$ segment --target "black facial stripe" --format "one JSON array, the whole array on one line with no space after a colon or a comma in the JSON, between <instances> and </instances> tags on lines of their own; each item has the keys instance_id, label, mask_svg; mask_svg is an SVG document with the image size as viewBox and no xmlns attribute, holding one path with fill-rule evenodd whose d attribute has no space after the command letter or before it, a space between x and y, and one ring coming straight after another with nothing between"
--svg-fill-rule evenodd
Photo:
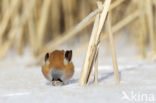
<instances>
[{"instance_id":1,"label":"black facial stripe","mask_svg":"<svg viewBox=\"0 0 156 103\"><path fill-rule=\"evenodd\" d=\"M72 50L70 50L71 56L70 60L68 61L71 61L72 57Z\"/></svg>"},{"instance_id":2,"label":"black facial stripe","mask_svg":"<svg viewBox=\"0 0 156 103\"><path fill-rule=\"evenodd\" d=\"M71 61L72 57L72 50L67 50L65 53L65 58L69 61Z\"/></svg>"},{"instance_id":3,"label":"black facial stripe","mask_svg":"<svg viewBox=\"0 0 156 103\"><path fill-rule=\"evenodd\" d=\"M65 56L67 59L68 57L69 51L66 51Z\"/></svg>"},{"instance_id":4,"label":"black facial stripe","mask_svg":"<svg viewBox=\"0 0 156 103\"><path fill-rule=\"evenodd\" d=\"M49 58L49 54L48 52L45 56L45 63Z\"/></svg>"}]
</instances>

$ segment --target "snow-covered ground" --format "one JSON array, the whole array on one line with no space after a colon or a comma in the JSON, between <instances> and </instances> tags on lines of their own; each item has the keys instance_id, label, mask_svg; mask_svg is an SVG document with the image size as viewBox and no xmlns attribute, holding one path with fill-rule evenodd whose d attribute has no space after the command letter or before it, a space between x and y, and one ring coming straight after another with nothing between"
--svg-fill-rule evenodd
<instances>
[{"instance_id":1,"label":"snow-covered ground","mask_svg":"<svg viewBox=\"0 0 156 103\"><path fill-rule=\"evenodd\" d=\"M81 87L78 84L79 79L83 61L85 53L80 56L73 58L73 61L75 65L75 73L72 79L67 83L63 86L53 86L49 84L43 76L41 72L41 66L29 65L33 61L34 61L31 57L30 52L29 54L26 50L23 56L19 56L11 52L4 60L0 62L0 103L156 103L156 62L151 62L147 60L137 60L133 58L135 54L130 51L130 46L124 49L120 49L119 50L117 46L118 61L119 69L121 80L121 84L115 84L112 65L111 56L107 55L99 56L99 84L95 86L92 82L94 81L92 77L89 86ZM98 53L102 55L102 52Z\"/></svg>"}]
</instances>

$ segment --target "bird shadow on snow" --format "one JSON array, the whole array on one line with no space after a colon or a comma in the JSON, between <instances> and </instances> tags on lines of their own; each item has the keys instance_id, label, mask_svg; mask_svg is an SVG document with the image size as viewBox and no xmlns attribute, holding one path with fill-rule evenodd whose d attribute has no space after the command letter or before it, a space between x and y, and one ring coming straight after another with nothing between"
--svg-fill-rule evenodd
<instances>
[{"instance_id":1,"label":"bird shadow on snow","mask_svg":"<svg viewBox=\"0 0 156 103\"><path fill-rule=\"evenodd\" d=\"M122 73L126 71L130 71L138 69L140 69L141 65L142 64L138 64L132 67L125 67L125 69L120 70L119 73L120 79L122 79ZM97 80L100 82L101 82L109 78L109 77L113 77L114 75L114 71L107 73L102 74L104 73L100 74L101 75L103 75ZM72 84L78 83L79 79L78 77L78 79L74 79L70 80L64 84L64 86ZM51 83L49 82L45 83L48 85L51 85ZM94 81L93 80L88 84L92 84Z\"/></svg>"},{"instance_id":2,"label":"bird shadow on snow","mask_svg":"<svg viewBox=\"0 0 156 103\"><path fill-rule=\"evenodd\" d=\"M64 84L66 85L78 83L78 80L80 79L74 79L70 80Z\"/></svg>"},{"instance_id":3,"label":"bird shadow on snow","mask_svg":"<svg viewBox=\"0 0 156 103\"><path fill-rule=\"evenodd\" d=\"M74 79L67 81L64 85L64 86L67 85L78 83L78 80L80 79ZM51 86L52 84L53 83L47 82L46 85Z\"/></svg>"}]
</instances>

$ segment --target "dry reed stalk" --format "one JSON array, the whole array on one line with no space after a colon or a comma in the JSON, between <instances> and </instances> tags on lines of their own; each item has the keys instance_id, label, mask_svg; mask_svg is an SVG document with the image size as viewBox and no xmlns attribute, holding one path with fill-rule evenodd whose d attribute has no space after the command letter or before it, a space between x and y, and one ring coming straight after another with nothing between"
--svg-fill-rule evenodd
<instances>
[{"instance_id":1,"label":"dry reed stalk","mask_svg":"<svg viewBox=\"0 0 156 103\"><path fill-rule=\"evenodd\" d=\"M34 9L36 2L36 0L24 0L23 3L24 7L23 5L23 11L24 9L23 14L22 16L21 14L20 20L21 18L20 23L20 27L16 30L20 30L18 32L19 40L16 41L20 41L18 43L18 48L19 54L21 54L23 49L24 41L24 35L25 37L24 32L24 28L26 24L29 24L29 22L26 22L30 20L33 14L33 12L28 12L30 11L28 10L32 11ZM34 38L33 36L35 35L33 33L32 35L33 38L32 39L35 41L35 36Z\"/></svg>"},{"instance_id":2,"label":"dry reed stalk","mask_svg":"<svg viewBox=\"0 0 156 103\"><path fill-rule=\"evenodd\" d=\"M40 20L40 15L42 14L40 14L42 10L43 2L43 0L36 0L35 6L33 12L34 23L36 28L36 35L39 35L37 33L38 24ZM36 37L37 37L38 36L36 36Z\"/></svg>"},{"instance_id":3,"label":"dry reed stalk","mask_svg":"<svg viewBox=\"0 0 156 103\"><path fill-rule=\"evenodd\" d=\"M20 56L22 54L23 50L24 41L24 37L23 28L19 27L16 27L22 29L18 31L21 31L19 32L18 32L14 38L15 42L14 43L16 49L17 47L17 50ZM22 15L19 14L18 11L19 10L15 11L15 16L18 16L16 17L20 20L19 21L21 20L22 16ZM23 0L20 5L24 5L26 0ZM18 25L20 26L20 22L19 23ZM23 7L22 7L23 9L25 8Z\"/></svg>"},{"instance_id":4,"label":"dry reed stalk","mask_svg":"<svg viewBox=\"0 0 156 103\"><path fill-rule=\"evenodd\" d=\"M112 28L112 32L113 34L120 30L121 29L139 17L139 12L138 11L136 11L133 13L124 18L124 19L118 22L117 24L114 25ZM83 46L84 49L80 49L81 51L79 51L78 55L85 50L85 48L87 48L88 45L87 46L88 42L85 43L86 45ZM102 37L100 41L105 40L106 38L108 38L108 35L105 34L105 35ZM81 47L80 48L81 48ZM76 54L76 53L75 53ZM76 56L77 56L77 55Z\"/></svg>"},{"instance_id":5,"label":"dry reed stalk","mask_svg":"<svg viewBox=\"0 0 156 103\"><path fill-rule=\"evenodd\" d=\"M12 39L14 38L14 43L12 45L16 48L19 55L21 55L23 52L24 38L23 28L21 27L16 27L15 29L17 30L14 37ZM20 18L21 18L18 14L17 16L17 17L20 22ZM20 25L20 23L19 21L17 25ZM10 33L10 35L11 35L11 34ZM11 41L11 40L10 39L10 41ZM11 46L11 45L10 44L10 46Z\"/></svg>"},{"instance_id":6,"label":"dry reed stalk","mask_svg":"<svg viewBox=\"0 0 156 103\"><path fill-rule=\"evenodd\" d=\"M95 59L91 59L93 60L89 62L91 62L89 68L90 68L86 82L86 86L87 85L89 84L89 80L90 80L93 69L93 67L95 63ZM96 52L94 53L92 58L96 58L97 54L97 48L95 48L97 47L93 48L93 52L94 51Z\"/></svg>"},{"instance_id":7,"label":"dry reed stalk","mask_svg":"<svg viewBox=\"0 0 156 103\"><path fill-rule=\"evenodd\" d=\"M139 18L141 26L141 30L139 32L139 36L140 34L139 38L140 44L142 51L142 57L144 58L146 55L146 47L145 40L146 42L145 38L146 28L145 23L146 25L145 21L145 17L144 8L144 3L143 2L145 1L141 2L137 1L140 13L139 17L140 19Z\"/></svg>"},{"instance_id":8,"label":"dry reed stalk","mask_svg":"<svg viewBox=\"0 0 156 103\"><path fill-rule=\"evenodd\" d=\"M95 59L95 66L94 79L94 84L97 85L98 83L98 53Z\"/></svg>"},{"instance_id":9,"label":"dry reed stalk","mask_svg":"<svg viewBox=\"0 0 156 103\"><path fill-rule=\"evenodd\" d=\"M30 46L32 47L34 53L35 50L33 49L36 49L37 44L36 42L37 32L36 34L37 31L35 27L35 21L34 17L35 19L34 15L35 15L33 10L35 9L37 2L37 0L28 0L30 1L26 0L24 0L26 1L22 3L24 3L23 6L25 3L24 11L25 9L25 16L26 16L25 20L22 21L25 21L26 24L28 28L27 27L28 37L28 42L30 42ZM28 11L31 10L31 12ZM29 5L29 10L28 8ZM24 18L24 15L23 16Z\"/></svg>"},{"instance_id":10,"label":"dry reed stalk","mask_svg":"<svg viewBox=\"0 0 156 103\"><path fill-rule=\"evenodd\" d=\"M83 20L81 19L86 17L86 13L87 15L90 11L90 8L86 7L87 4L88 6L88 1L84 0L81 0L80 5L79 12L80 10L79 17L78 19L81 20ZM84 29L83 32L83 34L88 34L88 30L86 29Z\"/></svg>"},{"instance_id":11,"label":"dry reed stalk","mask_svg":"<svg viewBox=\"0 0 156 103\"><path fill-rule=\"evenodd\" d=\"M87 64L82 65L84 66L82 67L87 66L86 68L89 68L89 71L87 75L89 76L85 79L88 79L86 80L86 84L88 84L91 76L92 70L93 72L93 67L95 60L94 58L96 58L96 55L98 51L97 50L97 46L100 44L98 43L96 47L96 43L94 44L90 43L94 41L95 41L97 31L98 31L99 22L100 16L100 14L97 14L93 28L90 40L88 47L88 51L86 52L90 55L86 55L86 60L84 61L89 61L85 63ZM89 56L91 57L88 57Z\"/></svg>"},{"instance_id":12,"label":"dry reed stalk","mask_svg":"<svg viewBox=\"0 0 156 103\"><path fill-rule=\"evenodd\" d=\"M63 22L64 20L64 26L66 27L64 27L66 31L68 28L69 23L68 19L69 21L68 16L68 5L69 5L67 1L68 0L62 0L61 2L63 3L61 4L63 9L64 16L63 20L64 18Z\"/></svg>"},{"instance_id":13,"label":"dry reed stalk","mask_svg":"<svg viewBox=\"0 0 156 103\"><path fill-rule=\"evenodd\" d=\"M37 31L37 35L38 33L37 38L38 44L36 48L37 48L36 51L37 49L36 53L37 51L38 53L39 49L40 51L43 45L45 35L44 37L44 35L45 31L48 18L48 16L50 8L51 0L45 0L43 3L42 8L40 14L40 18L38 24Z\"/></svg>"},{"instance_id":14,"label":"dry reed stalk","mask_svg":"<svg viewBox=\"0 0 156 103\"><path fill-rule=\"evenodd\" d=\"M153 19L152 6L152 1L150 0L145 0L146 6L146 13L148 22L148 26L149 32L150 43L152 54L155 53L156 53L156 43L154 33Z\"/></svg>"},{"instance_id":15,"label":"dry reed stalk","mask_svg":"<svg viewBox=\"0 0 156 103\"><path fill-rule=\"evenodd\" d=\"M153 28L156 28L156 2L156 0L154 5L155 9L154 13L155 15L154 16L155 22L154 23L155 27ZM156 29L155 30L155 35L156 33ZM153 1L154 3L154 0Z\"/></svg>"},{"instance_id":16,"label":"dry reed stalk","mask_svg":"<svg viewBox=\"0 0 156 103\"><path fill-rule=\"evenodd\" d=\"M5 15L6 11L10 5L9 0L1 0L2 6L1 4L2 8L1 6L2 10L2 15Z\"/></svg>"},{"instance_id":17,"label":"dry reed stalk","mask_svg":"<svg viewBox=\"0 0 156 103\"><path fill-rule=\"evenodd\" d=\"M10 47L13 40L17 33L16 28L17 30L18 21L18 17L17 15L14 19L11 30L10 30L8 35L9 37L8 38L3 44L1 48L0 52L1 56L0 54L0 60L3 59L7 52L9 48Z\"/></svg>"},{"instance_id":18,"label":"dry reed stalk","mask_svg":"<svg viewBox=\"0 0 156 103\"><path fill-rule=\"evenodd\" d=\"M93 48L96 48L99 42L100 36L101 31L105 21L106 17L108 11L110 6L111 0L106 0L103 6L103 9L101 15L100 13L99 24L97 28L99 29L97 29L97 33L93 33L95 34L91 35L91 38L89 44L87 53L83 68L82 70L80 79L79 84L82 86L86 84L87 83L87 79L89 75L89 72L91 68L89 68L89 65L92 60L92 59L96 59L94 58L92 58L95 53L95 51L89 51L92 50L96 50Z\"/></svg>"},{"instance_id":19,"label":"dry reed stalk","mask_svg":"<svg viewBox=\"0 0 156 103\"><path fill-rule=\"evenodd\" d=\"M21 17L21 19L19 19L19 15L17 15L19 14L15 15L14 19L13 23L14 22L12 25L12 27L8 34L8 38L4 43L3 47L1 48L6 48L1 50L0 51L0 55L1 53L0 58L1 60L5 55L12 43L17 35L18 33L18 37L20 35L22 35L22 33L24 26L26 23L29 17L29 14L32 13L27 11L32 11L33 7L32 2L29 2L29 3L28 7L27 5L24 12Z\"/></svg>"},{"instance_id":20,"label":"dry reed stalk","mask_svg":"<svg viewBox=\"0 0 156 103\"><path fill-rule=\"evenodd\" d=\"M93 69L93 65L95 67L94 70L94 84L97 85L98 81L98 65L97 61L98 57L99 43L98 46L94 48L95 50L95 52L93 56L94 60L93 58L90 65L90 69L86 83L88 85L89 84L89 80L90 80Z\"/></svg>"},{"instance_id":21,"label":"dry reed stalk","mask_svg":"<svg viewBox=\"0 0 156 103\"><path fill-rule=\"evenodd\" d=\"M93 57L94 59L94 52L96 51L95 48L95 44L94 46L92 42L94 41L97 31L99 23L99 13L96 17L93 28L92 33L90 38L90 42L89 43L87 52L85 60L86 61L88 62L84 63L83 67L91 69L87 71L87 69L85 72L87 72L87 74L85 78L85 84L87 84L90 78L90 73L91 75L94 60ZM82 72L83 74L84 72L83 70L85 69L83 69L81 73L81 76L80 81L81 81L82 76Z\"/></svg>"},{"instance_id":22,"label":"dry reed stalk","mask_svg":"<svg viewBox=\"0 0 156 103\"><path fill-rule=\"evenodd\" d=\"M98 71L98 67L97 62L98 56L99 46L101 34L100 32L99 36L100 34L98 42L96 43L98 44L94 44L93 49L93 55L92 53L93 57L91 55L92 59L90 60L91 64L89 65L90 67L88 68L90 68L87 80L86 82L88 86L89 83L89 79L90 81L91 74L93 70L93 65L95 65L94 78L94 83L97 83L98 82L97 78L98 80L98 73L97 75ZM95 25L94 25L92 34L90 35L93 35L97 33L98 32L99 20L99 19L102 14L98 13L100 14L97 14L97 18L96 16L97 21L95 21ZM97 4L99 9L102 8L102 2L98 1L97 0ZM96 34L93 39L91 41L95 38L96 38Z\"/></svg>"},{"instance_id":23,"label":"dry reed stalk","mask_svg":"<svg viewBox=\"0 0 156 103\"><path fill-rule=\"evenodd\" d=\"M32 13L29 14L28 22L27 27L28 25L28 41L30 45L31 49L32 47L33 55L36 56L36 53L37 49L36 51L37 47L36 49L38 43L36 43L37 38L36 40L37 35L36 31L37 33L37 31L35 27L35 21L34 17L35 19L35 15L32 9ZM33 6L34 10L37 4L36 0L32 0L31 2ZM24 3L27 5L29 5L29 2Z\"/></svg>"},{"instance_id":24,"label":"dry reed stalk","mask_svg":"<svg viewBox=\"0 0 156 103\"><path fill-rule=\"evenodd\" d=\"M13 37L14 39L17 33L16 31L17 29L16 28L18 27L19 23L18 18L19 20L19 15L15 15L17 13L14 13L14 15L12 13L13 18L12 21L13 19L12 27L8 34L8 39L4 41L4 42L1 48L0 52L1 56L0 54L0 60L5 56L8 50L11 45ZM16 12L15 10L14 12ZM18 5L19 5L19 4L18 3ZM17 9L17 8L16 7L16 9Z\"/></svg>"},{"instance_id":25,"label":"dry reed stalk","mask_svg":"<svg viewBox=\"0 0 156 103\"><path fill-rule=\"evenodd\" d=\"M115 8L119 6L119 5L125 1L126 0L116 0L115 2L111 4L109 11L110 11Z\"/></svg>"},{"instance_id":26,"label":"dry reed stalk","mask_svg":"<svg viewBox=\"0 0 156 103\"><path fill-rule=\"evenodd\" d=\"M8 50L10 46L10 42L8 40L1 46L0 47L0 60L2 60L2 57L3 59L6 54L7 49Z\"/></svg>"},{"instance_id":27,"label":"dry reed stalk","mask_svg":"<svg viewBox=\"0 0 156 103\"><path fill-rule=\"evenodd\" d=\"M11 5L6 11L2 19L2 22L0 24L0 45L2 45L3 40L2 39L5 31L9 22L9 21L12 16L13 14L14 16L14 13L17 9L21 1L19 0L13 0L15 1L11 1Z\"/></svg>"},{"instance_id":28,"label":"dry reed stalk","mask_svg":"<svg viewBox=\"0 0 156 103\"><path fill-rule=\"evenodd\" d=\"M154 0L152 1L155 6L156 6L156 1Z\"/></svg>"},{"instance_id":29,"label":"dry reed stalk","mask_svg":"<svg viewBox=\"0 0 156 103\"><path fill-rule=\"evenodd\" d=\"M82 31L82 30L93 22L95 17L93 17L103 9L101 8L99 8L97 9L92 12L86 17L78 24L72 29L68 32L62 35L64 36L60 37L60 36L53 41L48 43L42 51L40 56L38 57L42 58L45 54L46 53L51 51L68 40L74 36L77 35L78 32ZM119 4L119 1L116 1L110 5L115 5L113 7L109 6L112 8L109 10L112 10L118 6L118 5L122 3L121 1Z\"/></svg>"},{"instance_id":30,"label":"dry reed stalk","mask_svg":"<svg viewBox=\"0 0 156 103\"><path fill-rule=\"evenodd\" d=\"M60 10L61 6L61 1L59 0L52 0L51 3L51 19L52 23L51 21L52 29L51 27L52 31L52 34L53 32L54 36L58 34L60 34L61 26L60 22L61 18L61 12L60 14L61 8Z\"/></svg>"},{"instance_id":31,"label":"dry reed stalk","mask_svg":"<svg viewBox=\"0 0 156 103\"><path fill-rule=\"evenodd\" d=\"M98 44L97 49L95 57L95 63L94 76L94 84L97 85L98 83L98 58L99 50L99 46Z\"/></svg>"},{"instance_id":32,"label":"dry reed stalk","mask_svg":"<svg viewBox=\"0 0 156 103\"><path fill-rule=\"evenodd\" d=\"M19 40L21 40L19 42L18 51L19 55L22 55L23 54L24 42L24 34L22 32L22 34Z\"/></svg>"},{"instance_id":33,"label":"dry reed stalk","mask_svg":"<svg viewBox=\"0 0 156 103\"><path fill-rule=\"evenodd\" d=\"M35 51L38 51L33 49L37 48L35 47L37 46L36 41L35 39L37 39L34 37L38 36L36 34L36 30L34 20L32 15L31 15L29 20L28 23L28 38L30 45L33 50L34 57L35 55ZM35 0L35 1L36 1L37 0Z\"/></svg>"},{"instance_id":34,"label":"dry reed stalk","mask_svg":"<svg viewBox=\"0 0 156 103\"><path fill-rule=\"evenodd\" d=\"M116 83L119 83L120 81L119 73L118 68L117 60L116 56L116 52L115 48L114 41L112 34L111 23L109 15L108 14L107 20L107 24L108 28L107 26L109 37L111 47L112 55L114 70L114 74Z\"/></svg>"},{"instance_id":35,"label":"dry reed stalk","mask_svg":"<svg viewBox=\"0 0 156 103\"><path fill-rule=\"evenodd\" d=\"M80 5L80 11L81 11L79 15L80 15L80 19L85 17L86 15L87 13L88 15L89 9L89 8L85 6L88 4L87 1L83 0L81 0Z\"/></svg>"},{"instance_id":36,"label":"dry reed stalk","mask_svg":"<svg viewBox=\"0 0 156 103\"><path fill-rule=\"evenodd\" d=\"M72 13L74 9L75 4L76 6L75 0L62 0L63 9L64 15L65 24L64 22L65 26L65 31L71 29L72 25L73 27L74 22L73 15L72 14L74 13Z\"/></svg>"},{"instance_id":37,"label":"dry reed stalk","mask_svg":"<svg viewBox=\"0 0 156 103\"><path fill-rule=\"evenodd\" d=\"M70 19L69 26L71 29L74 25L74 23L75 19L74 14L76 11L76 9L75 9L77 6L77 1L75 0L68 0L69 4L68 2L69 6L69 14L67 15L70 15L69 21ZM68 28L68 30L69 30L69 29Z\"/></svg>"},{"instance_id":38,"label":"dry reed stalk","mask_svg":"<svg viewBox=\"0 0 156 103\"><path fill-rule=\"evenodd\" d=\"M153 4L155 9L154 12L154 19L153 17L154 21L154 28L156 28L156 5L156 0L153 0ZM156 54L152 56L153 57L149 59L152 61L156 61ZM156 29L155 30L154 34L156 34ZM155 39L156 39L156 38L155 37Z\"/></svg>"}]
</instances>

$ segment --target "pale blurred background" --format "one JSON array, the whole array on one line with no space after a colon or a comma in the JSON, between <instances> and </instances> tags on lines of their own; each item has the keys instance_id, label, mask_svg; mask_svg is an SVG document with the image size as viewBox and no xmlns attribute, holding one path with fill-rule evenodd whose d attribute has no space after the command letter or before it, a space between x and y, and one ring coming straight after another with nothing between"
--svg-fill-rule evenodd
<instances>
[{"instance_id":1,"label":"pale blurred background","mask_svg":"<svg viewBox=\"0 0 156 103\"><path fill-rule=\"evenodd\" d=\"M14 54L22 55L25 48L29 48L32 55L36 58L43 57L46 52L50 52L55 49L61 46L63 49L67 49L62 45L67 44L66 46L70 49L74 49L74 53L75 57L81 55L87 48L91 32L94 19L91 19L81 25L78 25L82 20L92 12L98 8L95 0L0 0L0 59L3 60L7 55L10 50ZM129 43L133 45L137 51L138 55L144 58L149 55L150 56L156 54L156 0L112 0L110 9L112 24L112 29L116 43L122 44L125 47L127 47ZM103 29L103 36L105 50L109 53L109 42L107 39L107 32ZM123 44L119 42L124 39L127 42Z\"/></svg>"}]
</instances>

